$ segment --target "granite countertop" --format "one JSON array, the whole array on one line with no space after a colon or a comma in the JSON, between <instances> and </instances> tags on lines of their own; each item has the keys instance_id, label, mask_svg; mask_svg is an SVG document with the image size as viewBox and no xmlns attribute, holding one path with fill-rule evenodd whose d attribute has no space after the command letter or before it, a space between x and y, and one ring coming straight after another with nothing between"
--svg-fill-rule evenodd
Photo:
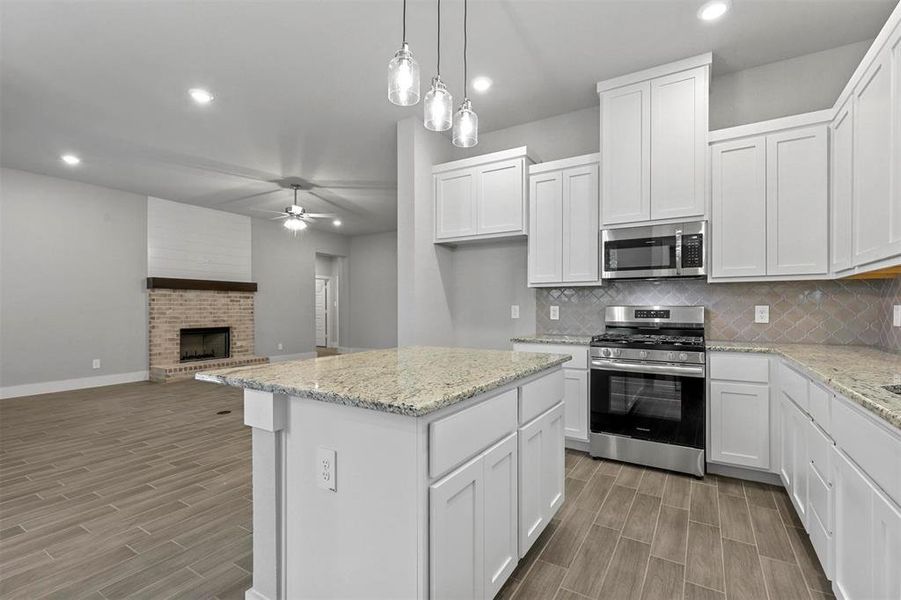
<instances>
[{"instance_id":1,"label":"granite countertop","mask_svg":"<svg viewBox=\"0 0 901 600\"><path fill-rule=\"evenodd\" d=\"M856 346L737 342L707 341L707 351L721 351L777 354L784 357L814 378L827 385L846 398L857 403L882 418L895 427L901 428L901 396L886 390L883 385L901 385L901 355L872 347Z\"/></svg>"},{"instance_id":2,"label":"granite countertop","mask_svg":"<svg viewBox=\"0 0 901 600\"><path fill-rule=\"evenodd\" d=\"M591 336L583 335L547 334L537 334L533 336L522 336L511 338L511 342L518 343L549 344L572 345L582 345L586 346L590 344Z\"/></svg>"},{"instance_id":3,"label":"granite countertop","mask_svg":"<svg viewBox=\"0 0 901 600\"><path fill-rule=\"evenodd\" d=\"M312 398L317 400L412 416L421 416L545 370L555 367L571 359L569 355L458 348L426 347L406 347L355 353L312 359L216 370L197 373L194 379L244 388Z\"/></svg>"}]
</instances>

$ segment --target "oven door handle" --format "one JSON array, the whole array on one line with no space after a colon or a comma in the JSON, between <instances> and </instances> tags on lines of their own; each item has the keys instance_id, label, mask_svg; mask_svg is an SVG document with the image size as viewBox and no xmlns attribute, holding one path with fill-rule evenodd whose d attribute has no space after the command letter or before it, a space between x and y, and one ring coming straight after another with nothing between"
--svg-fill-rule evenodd
<instances>
[{"instance_id":1,"label":"oven door handle","mask_svg":"<svg viewBox=\"0 0 901 600\"><path fill-rule=\"evenodd\" d=\"M674 375L690 377L705 377L705 369L704 365L692 365L688 366L676 365L659 365L627 363L613 360L601 359L591 359L591 368L595 369L604 370L654 374Z\"/></svg>"}]
</instances>

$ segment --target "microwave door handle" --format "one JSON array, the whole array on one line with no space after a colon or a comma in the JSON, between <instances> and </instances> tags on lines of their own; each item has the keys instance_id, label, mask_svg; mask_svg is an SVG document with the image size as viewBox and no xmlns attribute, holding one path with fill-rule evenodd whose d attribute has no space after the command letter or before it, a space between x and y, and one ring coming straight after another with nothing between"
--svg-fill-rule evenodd
<instances>
[{"instance_id":1,"label":"microwave door handle","mask_svg":"<svg viewBox=\"0 0 901 600\"><path fill-rule=\"evenodd\" d=\"M680 229L675 231L675 249L676 269L677 275L682 275L682 230Z\"/></svg>"}]
</instances>

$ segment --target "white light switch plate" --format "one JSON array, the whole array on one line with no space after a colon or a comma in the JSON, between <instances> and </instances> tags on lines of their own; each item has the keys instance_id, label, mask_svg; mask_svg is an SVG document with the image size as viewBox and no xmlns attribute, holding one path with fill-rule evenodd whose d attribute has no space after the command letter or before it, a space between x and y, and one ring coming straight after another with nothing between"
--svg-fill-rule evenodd
<instances>
[{"instance_id":1,"label":"white light switch plate","mask_svg":"<svg viewBox=\"0 0 901 600\"><path fill-rule=\"evenodd\" d=\"M314 472L317 482L318 487L336 492L336 450L321 447L317 448L316 461Z\"/></svg>"},{"instance_id":2,"label":"white light switch plate","mask_svg":"<svg viewBox=\"0 0 901 600\"><path fill-rule=\"evenodd\" d=\"M511 305L511 319L519 319L520 317L520 309L519 305Z\"/></svg>"},{"instance_id":3,"label":"white light switch plate","mask_svg":"<svg viewBox=\"0 0 901 600\"><path fill-rule=\"evenodd\" d=\"M95 369L100 369L101 367L101 359L97 358L94 358L92 362L92 368Z\"/></svg>"},{"instance_id":4,"label":"white light switch plate","mask_svg":"<svg viewBox=\"0 0 901 600\"><path fill-rule=\"evenodd\" d=\"M551 320L559 320L559 306L553 305L551 306L550 307L550 315L549 315Z\"/></svg>"},{"instance_id":5,"label":"white light switch plate","mask_svg":"<svg viewBox=\"0 0 901 600\"><path fill-rule=\"evenodd\" d=\"M769 323L769 305L755 305L755 323Z\"/></svg>"},{"instance_id":6,"label":"white light switch plate","mask_svg":"<svg viewBox=\"0 0 901 600\"><path fill-rule=\"evenodd\" d=\"M893 305L893 327L901 327L901 305Z\"/></svg>"}]
</instances>

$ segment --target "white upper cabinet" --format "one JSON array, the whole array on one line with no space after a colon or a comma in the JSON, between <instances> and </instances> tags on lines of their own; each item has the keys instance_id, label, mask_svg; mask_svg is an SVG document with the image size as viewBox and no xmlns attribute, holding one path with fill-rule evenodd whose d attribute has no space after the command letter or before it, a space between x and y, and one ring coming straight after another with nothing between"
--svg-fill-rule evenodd
<instances>
[{"instance_id":1,"label":"white upper cabinet","mask_svg":"<svg viewBox=\"0 0 901 600\"><path fill-rule=\"evenodd\" d=\"M704 218L706 202L706 188L709 72L712 56L707 54L598 83L597 88L600 100L601 208L602 226L631 225L683 220L687 217Z\"/></svg>"},{"instance_id":2,"label":"white upper cabinet","mask_svg":"<svg viewBox=\"0 0 901 600\"><path fill-rule=\"evenodd\" d=\"M527 147L522 147L433 166L435 223L435 242L457 242L526 235L528 228L528 209L526 176L528 167L533 161L527 154Z\"/></svg>"},{"instance_id":3,"label":"white upper cabinet","mask_svg":"<svg viewBox=\"0 0 901 600\"><path fill-rule=\"evenodd\" d=\"M830 174L831 191L830 268L834 272L850 268L853 264L852 250L853 146L853 102L849 99L837 113L830 126L831 138Z\"/></svg>"},{"instance_id":4,"label":"white upper cabinet","mask_svg":"<svg viewBox=\"0 0 901 600\"><path fill-rule=\"evenodd\" d=\"M824 125L810 127L767 135L767 275L805 275L826 274L828 270L828 193L827 188L828 176L827 131Z\"/></svg>"},{"instance_id":5,"label":"white upper cabinet","mask_svg":"<svg viewBox=\"0 0 901 600\"><path fill-rule=\"evenodd\" d=\"M829 272L828 179L827 121L832 117L829 110L719 131L711 133L711 234L713 239L711 281L808 279L825 277Z\"/></svg>"},{"instance_id":6,"label":"white upper cabinet","mask_svg":"<svg viewBox=\"0 0 901 600\"><path fill-rule=\"evenodd\" d=\"M598 226L598 154L578 157L534 165L530 169L529 201L530 213L528 267L530 286L565 284L599 284Z\"/></svg>"},{"instance_id":7,"label":"white upper cabinet","mask_svg":"<svg viewBox=\"0 0 901 600\"><path fill-rule=\"evenodd\" d=\"M711 205L712 265L711 278L743 277L762 276L766 274L766 154L765 140L762 136L715 144L711 147L712 201Z\"/></svg>"}]
</instances>

